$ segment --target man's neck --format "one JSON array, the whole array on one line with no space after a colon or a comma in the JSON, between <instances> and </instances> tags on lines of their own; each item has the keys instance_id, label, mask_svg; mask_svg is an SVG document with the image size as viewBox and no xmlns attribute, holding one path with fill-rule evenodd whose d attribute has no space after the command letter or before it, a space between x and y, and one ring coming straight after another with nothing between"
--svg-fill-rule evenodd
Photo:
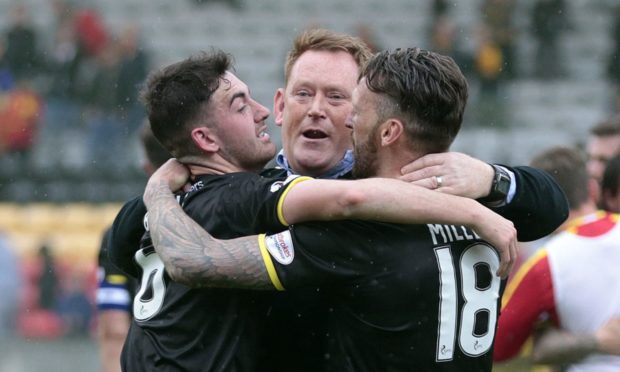
<instances>
[{"instance_id":1,"label":"man's neck","mask_svg":"<svg viewBox=\"0 0 620 372\"><path fill-rule=\"evenodd\" d=\"M390 178L397 178L402 175L401 168L408 164L409 164L422 156L422 155L403 149L394 148L394 149L377 153L377 160L378 168L375 177Z\"/></svg>"},{"instance_id":2,"label":"man's neck","mask_svg":"<svg viewBox=\"0 0 620 372\"><path fill-rule=\"evenodd\" d=\"M562 231L568 226L576 219L588 215L597 211L597 207L593 201L589 200L578 208L569 210L569 214L567 220L559 227L557 231Z\"/></svg>"},{"instance_id":3,"label":"man's neck","mask_svg":"<svg viewBox=\"0 0 620 372\"><path fill-rule=\"evenodd\" d=\"M197 157L185 157L178 160L187 166L192 176L205 175L205 174L218 175L244 171L246 171L222 159L208 159Z\"/></svg>"}]
</instances>

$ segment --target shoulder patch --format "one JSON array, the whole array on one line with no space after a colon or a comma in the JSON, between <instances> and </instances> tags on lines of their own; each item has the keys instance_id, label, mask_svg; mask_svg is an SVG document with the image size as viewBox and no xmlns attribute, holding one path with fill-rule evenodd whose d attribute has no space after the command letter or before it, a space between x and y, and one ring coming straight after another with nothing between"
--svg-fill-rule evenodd
<instances>
[{"instance_id":1,"label":"shoulder patch","mask_svg":"<svg viewBox=\"0 0 620 372\"><path fill-rule=\"evenodd\" d=\"M283 265L288 265L293 262L294 256L294 248L292 243L292 239L289 231L285 231L283 232L266 236L265 242L267 249L271 255L278 262Z\"/></svg>"},{"instance_id":2,"label":"shoulder patch","mask_svg":"<svg viewBox=\"0 0 620 372\"><path fill-rule=\"evenodd\" d=\"M285 180L281 181L277 181L272 184L270 188L270 190L273 194L279 190L285 185L300 177L299 175L290 175L292 176L288 176Z\"/></svg>"},{"instance_id":3,"label":"shoulder patch","mask_svg":"<svg viewBox=\"0 0 620 372\"><path fill-rule=\"evenodd\" d=\"M143 221L143 225L146 232L151 231L149 230L148 217L148 212L144 214Z\"/></svg>"}]
</instances>

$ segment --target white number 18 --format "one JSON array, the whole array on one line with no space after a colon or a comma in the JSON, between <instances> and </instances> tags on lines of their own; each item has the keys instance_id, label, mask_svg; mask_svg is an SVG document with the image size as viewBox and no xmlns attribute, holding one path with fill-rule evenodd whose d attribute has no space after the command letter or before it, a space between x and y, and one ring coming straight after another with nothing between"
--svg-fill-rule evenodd
<instances>
[{"instance_id":1,"label":"white number 18","mask_svg":"<svg viewBox=\"0 0 620 372\"><path fill-rule=\"evenodd\" d=\"M440 293L438 338L436 358L437 362L453 360L457 329L460 324L458 341L460 349L468 356L478 356L488 352L492 345L495 332L499 292L501 280L494 274L499 266L499 258L497 253L488 245L477 243L465 249L458 262L462 295L464 304L460 311L460 320L459 318L457 282L455 267L449 247L438 247L435 251L440 273ZM482 265L490 270L491 279L490 285L482 289L476 279L476 269L477 265ZM476 335L475 329L477 315L481 312L487 312L488 318L485 334Z\"/></svg>"}]
</instances>

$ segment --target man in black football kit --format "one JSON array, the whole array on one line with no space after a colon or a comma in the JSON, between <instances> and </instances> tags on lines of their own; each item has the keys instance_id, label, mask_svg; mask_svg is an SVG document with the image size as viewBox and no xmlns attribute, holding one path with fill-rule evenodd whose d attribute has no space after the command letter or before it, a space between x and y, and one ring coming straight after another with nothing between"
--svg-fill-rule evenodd
<instances>
[{"instance_id":1,"label":"man in black football kit","mask_svg":"<svg viewBox=\"0 0 620 372\"><path fill-rule=\"evenodd\" d=\"M512 224L472 200L448 195L437 195L431 191L396 180L364 180L347 182L310 180L306 177L292 176L285 179L267 179L246 171L259 171L274 154L275 148L264 131L268 110L251 99L247 86L228 71L230 64L228 57L219 51L197 58L192 58L170 66L150 76L144 96L153 132L173 155L190 166L194 175L192 189L178 200L189 215L218 238L230 238L266 231L281 231L290 223L299 221L302 213L306 219L339 218L349 215L365 218L384 215L391 209L388 219L415 222L411 216L424 214L425 218L442 222L459 221L480 229L480 233L494 240L505 249L507 268L514 252L516 240ZM194 289L170 281L161 261L150 244L150 237L146 233L139 247L124 240L111 242L111 257L114 263L132 276L142 279L133 306L134 318L122 355L123 370L254 370L257 332L262 299L258 294L240 290ZM158 222L140 211L140 200L126 205L114 223L114 230L124 230L130 236L140 235L147 224ZM387 197L407 201L401 206L384 207ZM317 198L300 198L308 184ZM481 220L497 226L487 230ZM168 173L171 169L164 165L158 172ZM294 207L286 207L297 199L303 200ZM457 211L451 210L455 205L463 206ZM134 222L144 220L144 227ZM324 200L335 201L332 206Z\"/></svg>"},{"instance_id":2,"label":"man in black football kit","mask_svg":"<svg viewBox=\"0 0 620 372\"><path fill-rule=\"evenodd\" d=\"M193 285L282 290L319 284L333 304L330 323L329 370L413 370L490 371L493 340L501 295L505 284L494 274L499 266L499 258L493 247L472 230L464 226L440 224L409 226L350 221L326 223L299 224L282 233L222 241L211 238L199 225L180 217L169 190L161 186L165 177L148 184L144 197L152 223L150 227L154 245L173 280ZM354 174L358 176L398 177L402 166L428 153L445 151L458 133L467 96L467 83L453 60L435 53L413 48L378 53L365 68L353 96L353 111L347 124L353 129L355 159ZM173 189L179 186L171 182L163 183Z\"/></svg>"}]
</instances>

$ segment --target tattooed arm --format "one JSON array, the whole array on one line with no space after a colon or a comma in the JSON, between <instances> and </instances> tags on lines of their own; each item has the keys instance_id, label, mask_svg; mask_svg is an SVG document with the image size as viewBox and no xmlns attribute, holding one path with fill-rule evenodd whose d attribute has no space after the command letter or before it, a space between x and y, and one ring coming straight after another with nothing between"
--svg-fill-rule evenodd
<instances>
[{"instance_id":1,"label":"tattooed arm","mask_svg":"<svg viewBox=\"0 0 620 372\"><path fill-rule=\"evenodd\" d=\"M144 200L148 208L149 231L156 251L164 263L166 270L172 279L180 283L197 287L229 287L255 289L275 289L271 283L261 255L257 236L252 236L228 240L215 239L193 220L187 217L174 198L167 183L160 181L150 182L144 195Z\"/></svg>"}]
</instances>

